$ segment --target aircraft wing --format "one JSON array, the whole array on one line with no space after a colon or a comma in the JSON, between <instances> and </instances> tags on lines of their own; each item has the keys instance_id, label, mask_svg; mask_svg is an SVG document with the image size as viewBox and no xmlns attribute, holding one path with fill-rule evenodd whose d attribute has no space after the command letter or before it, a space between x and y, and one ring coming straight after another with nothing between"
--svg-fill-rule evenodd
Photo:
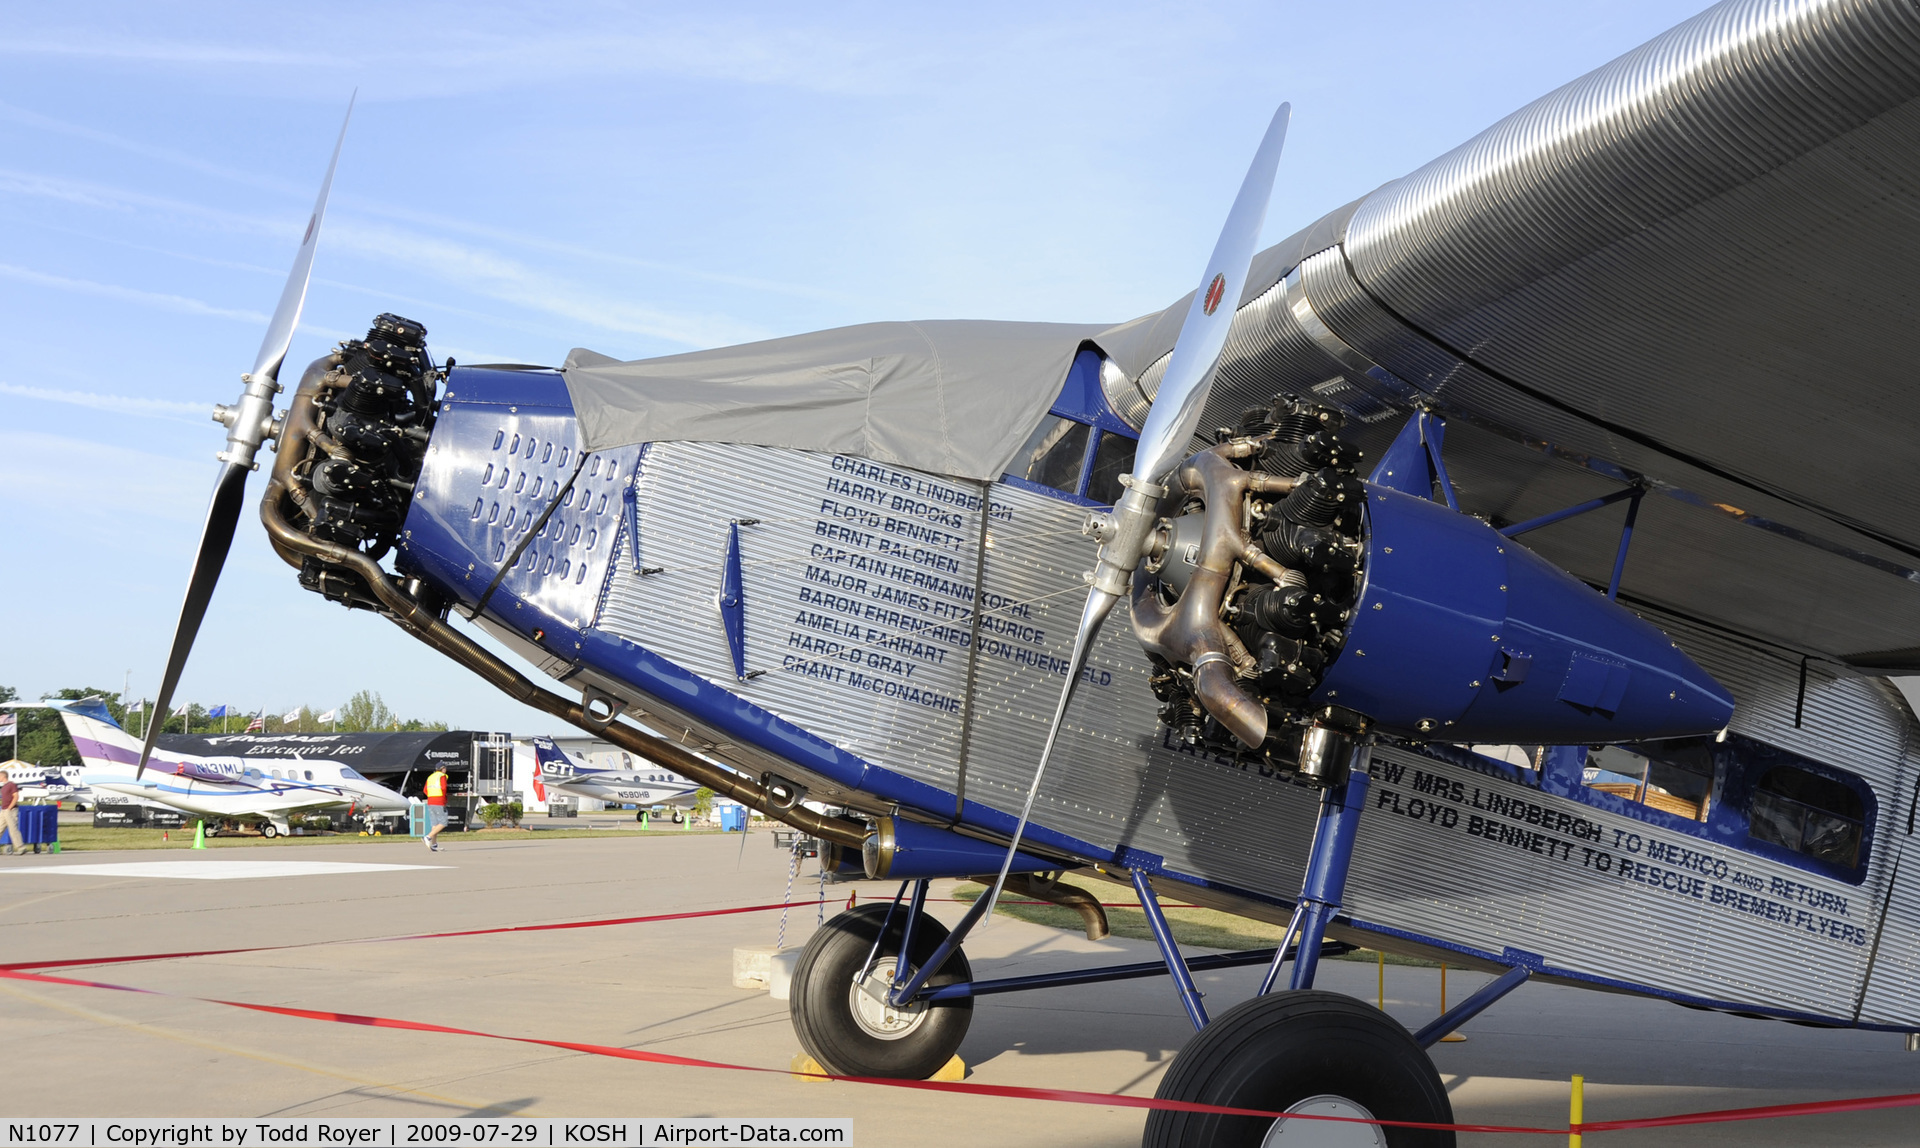
<instances>
[{"instance_id":1,"label":"aircraft wing","mask_svg":"<svg viewBox=\"0 0 1920 1148\"><path fill-rule=\"evenodd\" d=\"M1349 431L1375 460L1416 403L1447 416L1444 459L1464 509L1509 525L1639 483L1646 486L1625 570L1623 599L1649 602L1786 648L1879 672L1920 672L1920 404L1913 400L1914 267L1920 266L1920 9L1902 2L1724 3L1514 113L1430 164L1329 215L1256 259L1202 429L1231 425L1279 389L1317 396L1349 411ZM1094 337L1127 377L1107 390L1138 420L1162 373L1187 300ZM1624 505L1528 533L1525 544L1601 586L1612 572Z\"/></svg>"}]
</instances>

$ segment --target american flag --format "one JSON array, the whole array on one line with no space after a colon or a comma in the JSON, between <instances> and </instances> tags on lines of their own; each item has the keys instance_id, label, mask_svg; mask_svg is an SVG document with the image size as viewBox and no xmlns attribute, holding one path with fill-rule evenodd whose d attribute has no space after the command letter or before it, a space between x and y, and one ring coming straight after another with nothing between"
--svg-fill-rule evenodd
<instances>
[{"instance_id":1,"label":"american flag","mask_svg":"<svg viewBox=\"0 0 1920 1148\"><path fill-rule=\"evenodd\" d=\"M264 732L264 711L254 716L246 728L245 732Z\"/></svg>"},{"instance_id":2,"label":"american flag","mask_svg":"<svg viewBox=\"0 0 1920 1148\"><path fill-rule=\"evenodd\" d=\"M10 712L0 715L0 736L16 732L16 715Z\"/></svg>"}]
</instances>

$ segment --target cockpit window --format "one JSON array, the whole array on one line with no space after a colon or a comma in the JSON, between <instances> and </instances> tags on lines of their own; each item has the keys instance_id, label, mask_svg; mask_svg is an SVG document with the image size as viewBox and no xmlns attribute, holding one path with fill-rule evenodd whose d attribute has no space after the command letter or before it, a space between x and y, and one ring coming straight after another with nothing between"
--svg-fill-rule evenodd
<instances>
[{"instance_id":1,"label":"cockpit window","mask_svg":"<svg viewBox=\"0 0 1920 1148\"><path fill-rule=\"evenodd\" d=\"M1638 746L1604 746L1590 751L1582 778L1587 787L1694 821L1705 821L1710 805L1714 774L1714 762L1711 744L1703 739L1685 739Z\"/></svg>"},{"instance_id":2,"label":"cockpit window","mask_svg":"<svg viewBox=\"0 0 1920 1148\"><path fill-rule=\"evenodd\" d=\"M1050 414L1036 429L1014 459L1012 473L1031 482L1068 494L1079 493L1082 467L1091 429L1085 424Z\"/></svg>"},{"instance_id":3,"label":"cockpit window","mask_svg":"<svg viewBox=\"0 0 1920 1148\"><path fill-rule=\"evenodd\" d=\"M366 780L365 778L350 767L341 767L341 778L349 780Z\"/></svg>"},{"instance_id":4,"label":"cockpit window","mask_svg":"<svg viewBox=\"0 0 1920 1148\"><path fill-rule=\"evenodd\" d=\"M1790 766L1776 766L1765 773L1755 789L1751 806L1750 834L1753 838L1775 844L1830 864L1850 868L1858 864L1865 817L1864 803L1853 789L1838 781Z\"/></svg>"},{"instance_id":5,"label":"cockpit window","mask_svg":"<svg viewBox=\"0 0 1920 1148\"><path fill-rule=\"evenodd\" d=\"M1102 432L1093 458L1086 494L1088 498L1096 502L1109 505L1117 503L1123 491L1119 481L1121 475L1131 471L1137 444L1136 440L1109 432Z\"/></svg>"}]
</instances>

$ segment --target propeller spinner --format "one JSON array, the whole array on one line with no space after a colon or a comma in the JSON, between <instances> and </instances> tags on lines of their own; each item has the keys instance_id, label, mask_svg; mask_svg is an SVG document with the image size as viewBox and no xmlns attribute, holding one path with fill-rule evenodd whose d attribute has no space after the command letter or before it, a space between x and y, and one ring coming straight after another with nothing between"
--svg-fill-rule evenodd
<instances>
[{"instance_id":1,"label":"propeller spinner","mask_svg":"<svg viewBox=\"0 0 1920 1148\"><path fill-rule=\"evenodd\" d=\"M171 704L174 692L233 541L243 501L247 474L258 466L254 459L263 442L278 438L280 423L273 411L273 399L282 389L276 380L300 318L332 180L353 108L352 98L297 255L251 371L241 377L246 386L237 404L215 406L212 418L228 427L227 448L217 456L223 465L217 477L208 512L155 707L157 720L150 722L136 769L136 779L143 773Z\"/></svg>"},{"instance_id":2,"label":"propeller spinner","mask_svg":"<svg viewBox=\"0 0 1920 1148\"><path fill-rule=\"evenodd\" d=\"M1093 639L1117 602L1126 595L1157 518L1166 479L1183 457L1196 429L1245 284L1266 213L1291 114L1291 103L1283 103L1276 111L1246 175L1193 298L1137 446L1133 474L1122 478L1126 491L1111 515L1097 519L1092 532L1102 543L1086 604L1072 645L1066 678L1022 812L984 913L990 916L1006 881Z\"/></svg>"}]
</instances>

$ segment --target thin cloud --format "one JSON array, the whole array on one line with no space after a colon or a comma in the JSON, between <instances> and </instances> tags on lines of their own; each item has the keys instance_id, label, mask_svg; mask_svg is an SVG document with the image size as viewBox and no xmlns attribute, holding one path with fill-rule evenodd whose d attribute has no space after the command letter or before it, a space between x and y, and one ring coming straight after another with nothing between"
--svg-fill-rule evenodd
<instances>
[{"instance_id":1,"label":"thin cloud","mask_svg":"<svg viewBox=\"0 0 1920 1148\"><path fill-rule=\"evenodd\" d=\"M808 285L717 272L633 256L584 245L567 243L397 206L350 194L338 196L336 205L393 220L457 232L539 251L634 269L666 273L700 281L816 301L850 303L860 301L853 296ZM0 171L0 191L61 199L78 204L120 210L142 206L228 223L241 222L252 231L279 233L294 224L231 215L190 204L112 188L27 173ZM268 179L247 172L207 162L187 153L144 143L0 102L0 120L85 140L244 185L265 188L287 195L308 194L285 181Z\"/></svg>"},{"instance_id":2,"label":"thin cloud","mask_svg":"<svg viewBox=\"0 0 1920 1148\"><path fill-rule=\"evenodd\" d=\"M333 246L431 277L477 294L611 332L642 335L694 348L731 344L767 337L767 331L729 316L683 314L584 293L561 277L545 274L492 251L389 226L331 217L321 248ZM38 196L114 211L153 211L192 219L218 228L279 237L292 229L292 223L233 213L98 184L0 169L0 192ZM174 310L267 321L259 312L229 312L194 300L69 279L0 264L0 277L21 278L65 289L90 291L154 305L172 304Z\"/></svg>"},{"instance_id":3,"label":"thin cloud","mask_svg":"<svg viewBox=\"0 0 1920 1148\"><path fill-rule=\"evenodd\" d=\"M209 463L114 446L89 439L37 432L0 431L0 486L7 490L9 500L38 508L56 508L62 516L88 515L120 522L130 513L129 475L140 476L136 515L142 520L156 518L185 523L196 522L202 514L212 473Z\"/></svg>"},{"instance_id":4,"label":"thin cloud","mask_svg":"<svg viewBox=\"0 0 1920 1148\"><path fill-rule=\"evenodd\" d=\"M358 254L436 276L478 294L613 332L642 335L692 347L724 345L768 337L765 331L730 317L680 314L589 295L559 277L541 273L494 252L387 228L347 223L329 238Z\"/></svg>"},{"instance_id":5,"label":"thin cloud","mask_svg":"<svg viewBox=\"0 0 1920 1148\"><path fill-rule=\"evenodd\" d=\"M222 230L297 239L307 219L307 212L276 217L243 214L92 182L0 168L0 193L55 200L96 209L127 213L145 212L186 218Z\"/></svg>"},{"instance_id":6,"label":"thin cloud","mask_svg":"<svg viewBox=\"0 0 1920 1148\"><path fill-rule=\"evenodd\" d=\"M199 300L184 296L146 291L118 285L55 275L0 262L0 277L46 287L115 299L179 313L221 318L263 325L269 323L269 316L260 312L217 307Z\"/></svg>"},{"instance_id":7,"label":"thin cloud","mask_svg":"<svg viewBox=\"0 0 1920 1148\"><path fill-rule=\"evenodd\" d=\"M210 404L176 400L140 397L22 385L0 382L0 395L66 404L127 415L163 418L171 421L188 422L207 421ZM197 414L199 419L187 418Z\"/></svg>"}]
</instances>

